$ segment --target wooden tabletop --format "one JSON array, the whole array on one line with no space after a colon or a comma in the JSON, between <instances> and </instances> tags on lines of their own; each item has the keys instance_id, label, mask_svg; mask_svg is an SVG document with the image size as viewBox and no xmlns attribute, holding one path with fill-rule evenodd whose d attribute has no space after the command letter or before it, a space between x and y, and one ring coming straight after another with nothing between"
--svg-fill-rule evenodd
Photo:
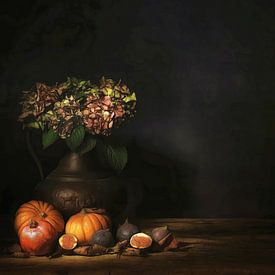
<instances>
[{"instance_id":1,"label":"wooden tabletop","mask_svg":"<svg viewBox=\"0 0 275 275\"><path fill-rule=\"evenodd\" d=\"M275 274L275 220L257 219L253 220L249 219L152 219L141 222L141 227L145 232L156 226L168 225L174 233L178 240L183 241L186 245L184 250L180 252L164 252L151 254L145 257L123 256L119 259L114 255L106 255L93 257L77 256L62 256L61 258L49 259L46 257L33 257L25 259L17 259L9 257L0 257L0 274L37 274L41 275L46 274L257 274L261 275L266 274Z\"/></svg>"}]
</instances>

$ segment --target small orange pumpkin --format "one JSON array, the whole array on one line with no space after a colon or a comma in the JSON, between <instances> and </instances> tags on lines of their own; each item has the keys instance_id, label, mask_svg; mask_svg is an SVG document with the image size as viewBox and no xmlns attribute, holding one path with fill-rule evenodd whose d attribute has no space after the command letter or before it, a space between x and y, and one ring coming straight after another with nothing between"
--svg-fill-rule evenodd
<instances>
[{"instance_id":1,"label":"small orange pumpkin","mask_svg":"<svg viewBox=\"0 0 275 275\"><path fill-rule=\"evenodd\" d=\"M49 222L58 233L62 233L64 229L64 221L62 215L50 204L46 202L34 200L33 200L26 203L22 204L19 208L16 213L15 220L15 229L19 236L24 227L28 225L29 225L30 221L34 219L39 220L43 220Z\"/></svg>"},{"instance_id":2,"label":"small orange pumpkin","mask_svg":"<svg viewBox=\"0 0 275 275\"><path fill-rule=\"evenodd\" d=\"M91 241L92 237L97 231L105 229L109 229L111 226L111 222L104 209L87 208L83 208L80 212L70 217L66 225L65 230L66 234L70 233L76 236L78 240L78 244L83 245L87 244Z\"/></svg>"}]
</instances>

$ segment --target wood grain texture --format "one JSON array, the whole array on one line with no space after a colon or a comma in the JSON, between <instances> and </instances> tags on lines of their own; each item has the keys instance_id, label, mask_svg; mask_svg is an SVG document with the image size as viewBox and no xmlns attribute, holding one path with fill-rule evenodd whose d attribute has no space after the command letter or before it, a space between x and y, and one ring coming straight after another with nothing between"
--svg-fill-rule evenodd
<instances>
[{"instance_id":1,"label":"wood grain texture","mask_svg":"<svg viewBox=\"0 0 275 275\"><path fill-rule=\"evenodd\" d=\"M151 220L144 220L140 222L144 232L148 232L154 227L168 225L174 233L178 240L185 242L185 249L181 252L165 252L157 253L144 257L131 257L123 256L119 259L114 255L106 255L94 257L74 256L64 256L60 258L50 260L46 257L32 257L28 259L17 259L6 257L0 258L0 274L115 274L261 274L275 274L275 220L215 219L153 219Z\"/></svg>"}]
</instances>

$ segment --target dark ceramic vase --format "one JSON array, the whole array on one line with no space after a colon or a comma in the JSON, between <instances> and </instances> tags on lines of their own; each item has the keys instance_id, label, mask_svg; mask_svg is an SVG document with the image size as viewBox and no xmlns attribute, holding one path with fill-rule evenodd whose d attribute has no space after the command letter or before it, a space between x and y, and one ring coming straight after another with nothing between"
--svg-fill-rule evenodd
<instances>
[{"instance_id":1,"label":"dark ceramic vase","mask_svg":"<svg viewBox=\"0 0 275 275\"><path fill-rule=\"evenodd\" d=\"M131 189L135 184L138 187L135 182L111 174L107 170L94 169L87 159L79 154L71 152L62 159L56 169L51 172L45 179L45 180L38 184L35 191L35 197L53 204L63 215L66 218L78 212L85 207L96 207L105 208L111 216L123 216L123 211L127 216L129 211L133 211L138 200L136 191Z\"/></svg>"}]
</instances>

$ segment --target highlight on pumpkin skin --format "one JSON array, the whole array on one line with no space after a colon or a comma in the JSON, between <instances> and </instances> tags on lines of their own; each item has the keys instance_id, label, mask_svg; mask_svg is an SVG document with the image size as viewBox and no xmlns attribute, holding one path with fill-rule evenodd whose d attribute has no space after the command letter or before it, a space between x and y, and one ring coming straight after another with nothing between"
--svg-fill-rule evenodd
<instances>
[{"instance_id":1,"label":"highlight on pumpkin skin","mask_svg":"<svg viewBox=\"0 0 275 275\"><path fill-rule=\"evenodd\" d=\"M46 202L41 201L37 200L32 200L30 201L25 203L20 206L15 215L15 231L19 234L23 228L29 224L32 219L39 220L44 220L48 222L54 227L56 231L60 234L64 231L64 220L61 214L54 207L54 206Z\"/></svg>"},{"instance_id":2,"label":"highlight on pumpkin skin","mask_svg":"<svg viewBox=\"0 0 275 275\"><path fill-rule=\"evenodd\" d=\"M75 235L78 240L78 245L88 245L90 242L93 236L97 231L111 228L111 220L107 215L104 209L83 208L80 212L70 217L66 224L65 229L65 233L67 234L69 233Z\"/></svg>"}]
</instances>

